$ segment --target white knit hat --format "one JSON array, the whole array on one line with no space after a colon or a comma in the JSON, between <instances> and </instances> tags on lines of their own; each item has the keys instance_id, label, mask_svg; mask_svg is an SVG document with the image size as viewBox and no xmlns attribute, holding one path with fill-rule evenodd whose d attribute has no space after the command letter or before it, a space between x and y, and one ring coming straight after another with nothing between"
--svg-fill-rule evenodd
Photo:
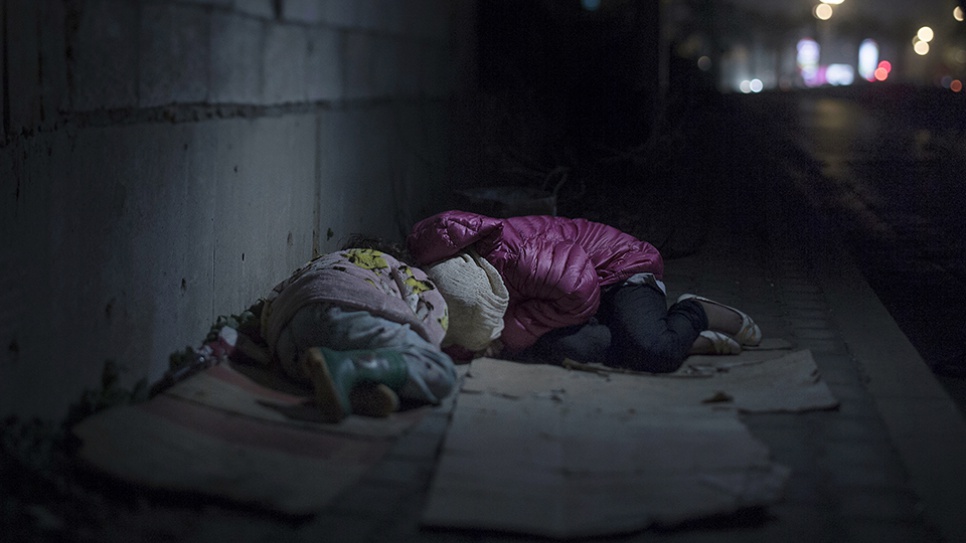
<instances>
[{"instance_id":1,"label":"white knit hat","mask_svg":"<svg viewBox=\"0 0 966 543\"><path fill-rule=\"evenodd\" d=\"M487 261L475 253L462 253L427 268L426 272L434 281L447 303L449 311L449 326L442 346L459 345L473 352L482 350L499 337L503 329L503 317L507 309L509 296L502 279L496 269Z\"/></svg>"}]
</instances>

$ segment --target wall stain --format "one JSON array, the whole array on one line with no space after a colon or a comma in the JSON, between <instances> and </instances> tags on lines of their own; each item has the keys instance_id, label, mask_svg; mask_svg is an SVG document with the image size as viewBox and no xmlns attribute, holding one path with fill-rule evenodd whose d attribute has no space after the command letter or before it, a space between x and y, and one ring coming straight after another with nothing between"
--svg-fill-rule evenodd
<instances>
[{"instance_id":1,"label":"wall stain","mask_svg":"<svg viewBox=\"0 0 966 543\"><path fill-rule=\"evenodd\" d=\"M111 320L114 306L117 298L112 298L106 305L104 311L106 320L109 321Z\"/></svg>"},{"instance_id":2,"label":"wall stain","mask_svg":"<svg viewBox=\"0 0 966 543\"><path fill-rule=\"evenodd\" d=\"M80 0L67 0L65 4L66 5L65 26L65 47L67 96L73 96L76 84L74 71L75 65L75 53L78 43L77 37L79 32L82 14L82 8Z\"/></svg>"},{"instance_id":3,"label":"wall stain","mask_svg":"<svg viewBox=\"0 0 966 543\"><path fill-rule=\"evenodd\" d=\"M0 84L2 84L3 93L2 98L2 120L3 132L9 136L11 124L10 112L9 71L8 61L9 53L8 37L4 35L3 43L0 46ZM1 28L7 29L8 10L3 10L0 19Z\"/></svg>"}]
</instances>

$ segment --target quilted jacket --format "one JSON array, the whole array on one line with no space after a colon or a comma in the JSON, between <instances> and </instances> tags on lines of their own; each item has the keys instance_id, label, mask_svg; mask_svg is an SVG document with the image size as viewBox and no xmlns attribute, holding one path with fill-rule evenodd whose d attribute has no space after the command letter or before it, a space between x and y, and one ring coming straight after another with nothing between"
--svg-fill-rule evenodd
<instances>
[{"instance_id":1,"label":"quilted jacket","mask_svg":"<svg viewBox=\"0 0 966 543\"><path fill-rule=\"evenodd\" d=\"M407 324L429 342L439 347L448 326L448 313L445 301L433 282L418 268L409 266L389 255L373 249L348 249L323 255L312 260L276 286L267 297L262 316L262 333L273 349L283 329L300 308L311 303L330 303L345 308L362 310L398 323Z\"/></svg>"},{"instance_id":2,"label":"quilted jacket","mask_svg":"<svg viewBox=\"0 0 966 543\"><path fill-rule=\"evenodd\" d=\"M417 265L431 264L471 248L492 264L502 276L510 295L509 306L504 319L505 326L501 339L506 348L512 351L528 348L543 334L553 329L585 323L598 311L602 287L621 283L634 274L648 272L662 280L664 263L657 248L611 226L586 220L549 216L493 218L462 211L447 211L417 222L406 241Z\"/></svg>"}]
</instances>

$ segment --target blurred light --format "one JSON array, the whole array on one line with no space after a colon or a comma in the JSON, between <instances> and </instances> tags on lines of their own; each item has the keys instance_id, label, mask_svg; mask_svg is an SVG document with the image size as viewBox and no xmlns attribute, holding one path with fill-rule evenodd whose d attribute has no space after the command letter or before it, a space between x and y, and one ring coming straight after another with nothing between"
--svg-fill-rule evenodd
<instances>
[{"instance_id":1,"label":"blurred light","mask_svg":"<svg viewBox=\"0 0 966 543\"><path fill-rule=\"evenodd\" d=\"M799 41L796 46L797 52L797 61L800 67L817 65L819 58L820 46L814 39L806 38Z\"/></svg>"},{"instance_id":2,"label":"blurred light","mask_svg":"<svg viewBox=\"0 0 966 543\"><path fill-rule=\"evenodd\" d=\"M924 41L920 41L915 43L914 48L915 53L921 56L923 56L929 53L930 47L928 43Z\"/></svg>"},{"instance_id":3,"label":"blurred light","mask_svg":"<svg viewBox=\"0 0 966 543\"><path fill-rule=\"evenodd\" d=\"M702 56L698 59L697 64L700 70L704 71L708 71L711 67L712 63L711 59L707 56Z\"/></svg>"},{"instance_id":4,"label":"blurred light","mask_svg":"<svg viewBox=\"0 0 966 543\"><path fill-rule=\"evenodd\" d=\"M845 64L830 64L826 70L826 80L830 85L844 86L851 85L854 81L854 69L851 65Z\"/></svg>"},{"instance_id":5,"label":"blurred light","mask_svg":"<svg viewBox=\"0 0 966 543\"><path fill-rule=\"evenodd\" d=\"M951 81L949 88L954 92L958 93L962 91L963 89L963 82L958 79Z\"/></svg>"},{"instance_id":6,"label":"blurred light","mask_svg":"<svg viewBox=\"0 0 966 543\"><path fill-rule=\"evenodd\" d=\"M945 76L944 76L940 79L940 83L942 87L949 89L953 80L951 76L947 75Z\"/></svg>"},{"instance_id":7,"label":"blurred light","mask_svg":"<svg viewBox=\"0 0 966 543\"><path fill-rule=\"evenodd\" d=\"M879 62L878 67L882 69L887 73L891 72L892 68L891 62L887 60L883 60Z\"/></svg>"},{"instance_id":8,"label":"blurred light","mask_svg":"<svg viewBox=\"0 0 966 543\"><path fill-rule=\"evenodd\" d=\"M819 75L818 63L820 56L820 46L815 40L808 38L800 40L797 44L797 64L803 80L806 86L816 86L822 84Z\"/></svg>"},{"instance_id":9,"label":"blurred light","mask_svg":"<svg viewBox=\"0 0 966 543\"><path fill-rule=\"evenodd\" d=\"M924 26L918 30L916 35L918 39L924 42L930 42L934 37L934 32L929 26Z\"/></svg>"},{"instance_id":10,"label":"blurred light","mask_svg":"<svg viewBox=\"0 0 966 543\"><path fill-rule=\"evenodd\" d=\"M964 12L961 6L956 6L953 11L953 16L956 21L963 22L964 20Z\"/></svg>"},{"instance_id":11,"label":"blurred light","mask_svg":"<svg viewBox=\"0 0 966 543\"><path fill-rule=\"evenodd\" d=\"M826 73L826 67L822 66L818 66L807 70L803 70L801 76L802 74L803 81L806 87L818 87L823 85L827 82Z\"/></svg>"},{"instance_id":12,"label":"blurred light","mask_svg":"<svg viewBox=\"0 0 966 543\"><path fill-rule=\"evenodd\" d=\"M584 10L589 11L595 11L599 9L602 0L581 0L581 5Z\"/></svg>"},{"instance_id":13,"label":"blurred light","mask_svg":"<svg viewBox=\"0 0 966 543\"><path fill-rule=\"evenodd\" d=\"M879 49L877 42L870 39L866 39L861 44L859 49L858 70L861 77L871 82L874 78L874 72L877 66L878 61Z\"/></svg>"},{"instance_id":14,"label":"blurred light","mask_svg":"<svg viewBox=\"0 0 966 543\"><path fill-rule=\"evenodd\" d=\"M744 80L740 83L739 87L740 91L746 94L750 93L751 91L751 82L748 80Z\"/></svg>"},{"instance_id":15,"label":"blurred light","mask_svg":"<svg viewBox=\"0 0 966 543\"><path fill-rule=\"evenodd\" d=\"M758 93L763 90L763 83L760 79L754 78L749 83L749 87L751 92Z\"/></svg>"},{"instance_id":16,"label":"blurred light","mask_svg":"<svg viewBox=\"0 0 966 543\"><path fill-rule=\"evenodd\" d=\"M824 21L830 19L833 14L833 10L831 6L827 4L822 3L815 6L813 13L816 18Z\"/></svg>"},{"instance_id":17,"label":"blurred light","mask_svg":"<svg viewBox=\"0 0 966 543\"><path fill-rule=\"evenodd\" d=\"M874 78L878 81L885 81L889 76L890 71L886 69L881 66L875 70L874 74Z\"/></svg>"},{"instance_id":18,"label":"blurred light","mask_svg":"<svg viewBox=\"0 0 966 543\"><path fill-rule=\"evenodd\" d=\"M821 0L822 3L827 4L836 5L840 4L845 0Z\"/></svg>"}]
</instances>

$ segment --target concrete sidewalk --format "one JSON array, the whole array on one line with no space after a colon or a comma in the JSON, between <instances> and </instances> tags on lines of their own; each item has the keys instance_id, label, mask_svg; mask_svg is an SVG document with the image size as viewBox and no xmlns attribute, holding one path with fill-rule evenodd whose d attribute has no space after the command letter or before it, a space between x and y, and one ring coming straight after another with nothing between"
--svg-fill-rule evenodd
<instances>
[{"instance_id":1,"label":"concrete sidewalk","mask_svg":"<svg viewBox=\"0 0 966 543\"><path fill-rule=\"evenodd\" d=\"M807 214L794 212L794 201L781 202L773 192L766 205L756 205L758 216L739 197L730 203L743 219L719 225L707 248L696 255L702 274L675 275L675 261L668 262L668 281L674 291L695 291L742 307L756 317L766 335L787 338L799 349L811 349L823 378L842 403L837 411L790 414L751 415L742 417L754 435L770 446L777 461L793 469L786 500L760 516L716 519L664 532L647 532L618 539L630 541L955 541L964 531L962 517L951 510L966 499L958 450L963 450L964 421L841 250L826 240L801 238ZM300 536L338 534L338 540L473 541L503 541L518 538L474 533L420 531L417 522L433 466L432 458L446 428L442 413L401 441L388 460L321 517L298 530Z\"/></svg>"},{"instance_id":2,"label":"concrete sidewalk","mask_svg":"<svg viewBox=\"0 0 966 543\"><path fill-rule=\"evenodd\" d=\"M715 519L667 531L650 531L616 539L630 541L858 541L966 541L966 519L957 509L966 502L966 469L960 459L966 458L966 427L963 417L871 290L825 221L802 201L795 185L809 180L793 178L763 141L746 140L737 133L734 141L745 141L721 167L721 182L714 187L707 241L695 255L667 262L667 278L672 297L684 291L697 292L744 309L756 318L767 336L789 339L796 349L811 349L823 378L841 402L839 410L798 414L745 415L743 419L754 435L770 447L776 460L793 470L785 501L761 514ZM400 443L387 462L318 519L298 530L300 536L338 534L338 540L475 541L508 541L519 539L508 535L420 531L417 521L433 468L433 455L445 432L445 413L440 413Z\"/></svg>"}]
</instances>

